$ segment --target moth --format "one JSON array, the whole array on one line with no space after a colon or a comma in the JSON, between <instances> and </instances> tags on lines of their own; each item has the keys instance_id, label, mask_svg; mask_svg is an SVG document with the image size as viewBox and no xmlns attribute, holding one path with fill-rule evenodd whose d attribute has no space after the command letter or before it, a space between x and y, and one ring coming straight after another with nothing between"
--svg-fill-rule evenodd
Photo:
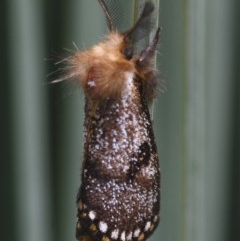
<instances>
[{"instance_id":1,"label":"moth","mask_svg":"<svg viewBox=\"0 0 240 241\"><path fill-rule=\"evenodd\" d=\"M149 0L145 4L139 18L129 30L120 33L114 28L111 14L104 0L98 0L105 14L109 33L105 40L85 51L79 51L65 60L66 64L66 73L55 82L71 79L76 79L84 90L85 98L84 145L84 152L81 183L77 197L77 203L78 211L77 215L76 234L77 240L106 241L145 241L153 232L159 223L160 195L160 171L157 151L152 124L147 103L155 98L157 86L157 72L153 65L153 60L160 37L160 28L157 29L155 35L148 45L138 54L134 53L133 40L137 32L143 32L147 26L154 10L154 4Z\"/></svg>"}]
</instances>

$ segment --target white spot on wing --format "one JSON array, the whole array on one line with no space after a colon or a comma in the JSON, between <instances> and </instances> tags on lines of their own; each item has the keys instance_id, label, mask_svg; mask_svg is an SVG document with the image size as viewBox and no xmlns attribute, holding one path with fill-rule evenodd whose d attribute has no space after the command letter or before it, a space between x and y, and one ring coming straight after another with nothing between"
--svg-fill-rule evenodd
<instances>
[{"instance_id":1,"label":"white spot on wing","mask_svg":"<svg viewBox=\"0 0 240 241\"><path fill-rule=\"evenodd\" d=\"M139 228L135 230L134 233L134 237L137 237L135 238L139 237L140 232L141 232Z\"/></svg>"},{"instance_id":2,"label":"white spot on wing","mask_svg":"<svg viewBox=\"0 0 240 241\"><path fill-rule=\"evenodd\" d=\"M144 231L148 231L149 230L151 226L151 222L149 221L148 221L145 226L145 227Z\"/></svg>"},{"instance_id":3,"label":"white spot on wing","mask_svg":"<svg viewBox=\"0 0 240 241\"><path fill-rule=\"evenodd\" d=\"M121 234L121 240L124 241L125 241L126 237L125 232L124 230Z\"/></svg>"},{"instance_id":4,"label":"white spot on wing","mask_svg":"<svg viewBox=\"0 0 240 241\"><path fill-rule=\"evenodd\" d=\"M92 211L90 211L89 214L90 219L93 220L96 218L96 212Z\"/></svg>"},{"instance_id":5,"label":"white spot on wing","mask_svg":"<svg viewBox=\"0 0 240 241\"><path fill-rule=\"evenodd\" d=\"M132 240L132 232L130 232L127 236L126 238L128 241Z\"/></svg>"},{"instance_id":6,"label":"white spot on wing","mask_svg":"<svg viewBox=\"0 0 240 241\"><path fill-rule=\"evenodd\" d=\"M100 221L99 224L99 229L102 233L106 233L107 231L108 227L107 223L106 223L102 221Z\"/></svg>"},{"instance_id":7,"label":"white spot on wing","mask_svg":"<svg viewBox=\"0 0 240 241\"><path fill-rule=\"evenodd\" d=\"M119 229L116 229L112 231L111 236L112 239L117 239L119 234Z\"/></svg>"}]
</instances>

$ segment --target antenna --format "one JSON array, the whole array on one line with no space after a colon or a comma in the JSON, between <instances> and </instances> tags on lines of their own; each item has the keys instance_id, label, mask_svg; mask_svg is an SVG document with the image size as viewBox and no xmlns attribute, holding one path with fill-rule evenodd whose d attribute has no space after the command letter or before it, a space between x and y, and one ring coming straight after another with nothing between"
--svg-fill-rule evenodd
<instances>
[{"instance_id":1,"label":"antenna","mask_svg":"<svg viewBox=\"0 0 240 241\"><path fill-rule=\"evenodd\" d=\"M105 16L107 23L108 28L110 32L113 30L113 25L111 16L108 8L105 2L103 1L105 0L98 0L98 1L102 8L105 14Z\"/></svg>"}]
</instances>

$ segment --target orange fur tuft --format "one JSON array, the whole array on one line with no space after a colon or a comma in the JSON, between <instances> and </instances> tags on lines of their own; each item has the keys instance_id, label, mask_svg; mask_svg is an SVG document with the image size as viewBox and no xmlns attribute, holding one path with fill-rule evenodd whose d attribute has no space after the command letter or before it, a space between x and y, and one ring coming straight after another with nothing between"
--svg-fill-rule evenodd
<instances>
[{"instance_id":1,"label":"orange fur tuft","mask_svg":"<svg viewBox=\"0 0 240 241\"><path fill-rule=\"evenodd\" d=\"M75 78L79 81L87 96L93 99L118 98L122 92L126 77L128 73L135 73L136 71L134 62L126 59L121 52L124 47L124 43L123 36L117 33L111 33L105 41L100 43L89 50L77 53L72 57L68 60L69 70L64 79L69 78Z\"/></svg>"}]
</instances>

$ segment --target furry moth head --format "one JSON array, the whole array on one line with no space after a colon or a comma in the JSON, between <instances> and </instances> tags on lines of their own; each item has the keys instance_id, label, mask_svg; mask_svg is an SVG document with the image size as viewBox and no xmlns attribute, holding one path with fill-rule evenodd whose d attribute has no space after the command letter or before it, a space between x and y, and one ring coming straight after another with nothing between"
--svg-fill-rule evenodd
<instances>
[{"instance_id":1,"label":"furry moth head","mask_svg":"<svg viewBox=\"0 0 240 241\"><path fill-rule=\"evenodd\" d=\"M134 53L133 44L133 35L139 30L148 27L146 23L154 9L153 3L149 1L146 3L139 18L133 26L133 27L124 32L120 33L115 29L112 22L110 13L107 6L103 0L98 0L101 6L104 11L109 31L109 33L103 42L101 42L88 50L77 52L63 61L66 66L65 74L58 79L54 80L53 83L59 82L68 79L73 79L77 80L84 91L87 98L98 101L109 98L118 98L121 94L124 88L126 78L130 73L134 76L139 76L143 81L144 91L145 97L149 100L153 99L156 95L157 79L156 71L153 66L153 58L156 51L160 36L160 28L158 28L154 37L150 44L137 55Z\"/></svg>"}]
</instances>

